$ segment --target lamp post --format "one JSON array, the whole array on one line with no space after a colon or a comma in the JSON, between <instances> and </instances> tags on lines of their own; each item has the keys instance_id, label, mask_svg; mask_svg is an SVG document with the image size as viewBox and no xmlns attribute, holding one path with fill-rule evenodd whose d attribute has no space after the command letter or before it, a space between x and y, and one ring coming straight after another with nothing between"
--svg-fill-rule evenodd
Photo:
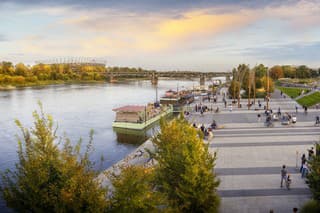
<instances>
[{"instance_id":1,"label":"lamp post","mask_svg":"<svg viewBox=\"0 0 320 213\"><path fill-rule=\"evenodd\" d=\"M269 110L269 99L270 99L269 95L270 97L269 92L269 68L267 71L267 80L266 78L267 82L267 98L266 96L267 102L266 109Z\"/></svg>"}]
</instances>

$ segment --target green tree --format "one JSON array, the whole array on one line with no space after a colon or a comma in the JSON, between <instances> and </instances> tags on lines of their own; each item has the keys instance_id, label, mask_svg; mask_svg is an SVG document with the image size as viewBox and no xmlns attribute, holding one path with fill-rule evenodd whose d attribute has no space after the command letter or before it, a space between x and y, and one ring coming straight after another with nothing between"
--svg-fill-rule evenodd
<instances>
[{"instance_id":1,"label":"green tree","mask_svg":"<svg viewBox=\"0 0 320 213\"><path fill-rule=\"evenodd\" d=\"M24 128L19 121L15 121L22 133L22 138L18 140L18 160L15 171L9 170L2 174L1 185L1 191L8 206L19 212L103 212L107 206L106 199L106 188L102 188L97 178L97 173L93 171L92 164L89 159L89 155L92 145L92 133L90 136L90 141L84 154L80 154L80 141L74 148L68 139L63 142L58 142L52 117L44 114L41 106L41 111L40 115L36 110L33 114L34 120L34 127L30 129ZM61 150L58 146L62 146Z\"/></svg>"},{"instance_id":2,"label":"green tree","mask_svg":"<svg viewBox=\"0 0 320 213\"><path fill-rule=\"evenodd\" d=\"M265 76L267 72L268 68L269 67L267 67L262 64L260 64L254 67L255 73L256 78L261 78Z\"/></svg>"},{"instance_id":3,"label":"green tree","mask_svg":"<svg viewBox=\"0 0 320 213\"><path fill-rule=\"evenodd\" d=\"M317 144L316 147L316 154L309 163L310 171L311 171L307 177L309 186L313 196L313 199L317 201L318 202L320 202L320 144Z\"/></svg>"},{"instance_id":4,"label":"green tree","mask_svg":"<svg viewBox=\"0 0 320 213\"><path fill-rule=\"evenodd\" d=\"M285 78L295 78L296 76L296 71L295 67L288 65L284 65L283 67L282 65L283 74Z\"/></svg>"},{"instance_id":5,"label":"green tree","mask_svg":"<svg viewBox=\"0 0 320 213\"><path fill-rule=\"evenodd\" d=\"M296 71L296 77L299 78L309 78L311 77L311 73L309 68L307 66L303 65L302 65L298 67Z\"/></svg>"},{"instance_id":6,"label":"green tree","mask_svg":"<svg viewBox=\"0 0 320 213\"><path fill-rule=\"evenodd\" d=\"M170 207L180 212L218 212L219 198L216 192L219 182L216 178L214 171L214 167L216 158L216 153L213 155L209 154L208 145L204 143L202 137L197 130L190 126L190 125L182 116L170 122L162 120L160 125L161 131L153 140L155 147L154 158L158 163L156 170L156 175L159 189L167 196Z\"/></svg>"},{"instance_id":7,"label":"green tree","mask_svg":"<svg viewBox=\"0 0 320 213\"><path fill-rule=\"evenodd\" d=\"M110 200L110 212L152 212L156 211L161 204L163 205L165 200L163 195L156 190L155 177L153 168L145 168L141 166L134 166L131 165L127 166L123 166L121 169L121 173L117 174L113 172L109 176L114 190Z\"/></svg>"}]
</instances>

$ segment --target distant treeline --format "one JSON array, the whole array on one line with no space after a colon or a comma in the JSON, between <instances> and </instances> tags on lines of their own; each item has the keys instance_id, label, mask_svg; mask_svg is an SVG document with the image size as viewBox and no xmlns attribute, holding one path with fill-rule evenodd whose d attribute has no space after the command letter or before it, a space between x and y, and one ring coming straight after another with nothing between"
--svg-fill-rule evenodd
<instances>
[{"instance_id":1,"label":"distant treeline","mask_svg":"<svg viewBox=\"0 0 320 213\"><path fill-rule=\"evenodd\" d=\"M134 68L126 67L120 67L114 66L116 67L108 67L105 69L109 72L144 72L148 71L151 72L155 72L155 70L149 70L143 69L139 67L140 68L136 68L132 67Z\"/></svg>"},{"instance_id":2,"label":"distant treeline","mask_svg":"<svg viewBox=\"0 0 320 213\"><path fill-rule=\"evenodd\" d=\"M86 65L74 66L67 64L39 64L32 66L26 66L25 64L21 63L14 65L10 62L0 62L0 85L14 85L37 84L37 82L50 81L73 81L77 80L82 81L90 81L88 80L97 81L104 80L105 76L101 72L105 72L105 67L99 66Z\"/></svg>"},{"instance_id":3,"label":"distant treeline","mask_svg":"<svg viewBox=\"0 0 320 213\"><path fill-rule=\"evenodd\" d=\"M276 79L283 78L298 78L302 79L309 78L314 78L320 76L320 68L318 69L314 69L310 68L305 65L298 66L282 65L284 66L277 65L270 68L270 77L276 80Z\"/></svg>"},{"instance_id":4,"label":"distant treeline","mask_svg":"<svg viewBox=\"0 0 320 213\"><path fill-rule=\"evenodd\" d=\"M3 61L5 62L0 62L0 85L4 86L11 85L15 86L34 85L42 84L59 82L80 81L101 81L106 80L105 72L111 71L128 72L141 72L146 70L139 68L117 67L108 67L92 65L82 64L38 64L33 66L29 66L22 63L19 63L15 65L11 62L7 62Z\"/></svg>"}]
</instances>

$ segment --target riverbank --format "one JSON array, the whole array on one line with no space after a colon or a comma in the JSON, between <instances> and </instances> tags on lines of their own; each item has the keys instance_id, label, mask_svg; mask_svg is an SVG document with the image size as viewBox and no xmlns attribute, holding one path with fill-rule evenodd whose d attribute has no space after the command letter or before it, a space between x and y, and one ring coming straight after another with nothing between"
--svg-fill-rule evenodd
<instances>
[{"instance_id":1,"label":"riverbank","mask_svg":"<svg viewBox=\"0 0 320 213\"><path fill-rule=\"evenodd\" d=\"M104 80L98 80L100 81L94 80L87 81L85 80L72 80L66 81L58 80L54 81L50 80L51 81L46 81L30 82L22 84L14 85L9 84L7 85L0 85L0 91L4 91L11 90L33 87L51 86L54 85L62 85L81 84L103 84L107 82Z\"/></svg>"}]
</instances>

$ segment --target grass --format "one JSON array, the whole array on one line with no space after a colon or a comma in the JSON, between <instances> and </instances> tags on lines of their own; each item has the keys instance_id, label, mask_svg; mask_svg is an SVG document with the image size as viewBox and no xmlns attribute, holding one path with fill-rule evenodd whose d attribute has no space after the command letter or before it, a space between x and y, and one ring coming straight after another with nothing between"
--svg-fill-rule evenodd
<instances>
[{"instance_id":1,"label":"grass","mask_svg":"<svg viewBox=\"0 0 320 213\"><path fill-rule=\"evenodd\" d=\"M320 92L316 92L312 94L311 95L305 96L297 100L298 103L303 106L303 105L309 107L314 105L320 103Z\"/></svg>"},{"instance_id":2,"label":"grass","mask_svg":"<svg viewBox=\"0 0 320 213\"><path fill-rule=\"evenodd\" d=\"M277 87L278 89L289 96L289 97L294 98L298 97L304 89L305 93L307 93L311 90L305 88L301 88L289 87Z\"/></svg>"}]
</instances>

